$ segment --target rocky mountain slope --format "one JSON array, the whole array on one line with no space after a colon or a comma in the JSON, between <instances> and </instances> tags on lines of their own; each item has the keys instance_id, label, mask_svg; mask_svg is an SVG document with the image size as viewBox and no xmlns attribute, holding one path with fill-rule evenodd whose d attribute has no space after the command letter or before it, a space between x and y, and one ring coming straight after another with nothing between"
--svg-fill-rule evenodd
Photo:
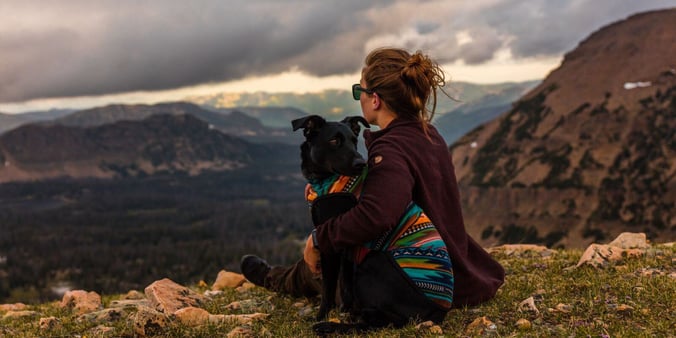
<instances>
[{"instance_id":1,"label":"rocky mountain slope","mask_svg":"<svg viewBox=\"0 0 676 338\"><path fill-rule=\"evenodd\" d=\"M467 227L474 236L487 246L498 243L519 241L578 247L614 236L623 231L645 231L652 240L673 241L676 235L676 39L676 9L638 14L600 29L581 42L543 82L524 96L507 112L495 120L476 128L450 147L461 187Z\"/></svg>"},{"instance_id":2,"label":"rocky mountain slope","mask_svg":"<svg viewBox=\"0 0 676 338\"><path fill-rule=\"evenodd\" d=\"M141 121L123 121L92 127L32 124L21 127L0 135L0 182L35 180L64 177L79 178L104 178L151 175L161 173L194 175L204 171L221 171L245 167L255 161L272 161L281 156L297 156L295 147L279 145L273 147L265 145L253 144L215 130L207 123L189 114L175 115L153 115Z\"/></svg>"}]
</instances>

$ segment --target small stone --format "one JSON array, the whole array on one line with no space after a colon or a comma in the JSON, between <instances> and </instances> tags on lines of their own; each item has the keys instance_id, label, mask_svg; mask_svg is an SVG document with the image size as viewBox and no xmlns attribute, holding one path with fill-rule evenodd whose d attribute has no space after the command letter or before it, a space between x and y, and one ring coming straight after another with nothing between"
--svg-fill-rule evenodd
<instances>
[{"instance_id":1,"label":"small stone","mask_svg":"<svg viewBox=\"0 0 676 338\"><path fill-rule=\"evenodd\" d=\"M204 292L204 296L211 298L213 298L224 293L223 292L222 290L208 290Z\"/></svg>"},{"instance_id":2,"label":"small stone","mask_svg":"<svg viewBox=\"0 0 676 338\"><path fill-rule=\"evenodd\" d=\"M145 295L142 293L136 290L130 290L125 295L121 297L121 299L126 300L138 300L145 299Z\"/></svg>"},{"instance_id":3,"label":"small stone","mask_svg":"<svg viewBox=\"0 0 676 338\"><path fill-rule=\"evenodd\" d=\"M230 272L222 270L218 273L216 280L212 286L212 290L222 290L230 288L236 288L242 285L247 279L241 274Z\"/></svg>"},{"instance_id":4,"label":"small stone","mask_svg":"<svg viewBox=\"0 0 676 338\"><path fill-rule=\"evenodd\" d=\"M114 322L124 318L130 313L129 308L125 309L125 308L120 307L118 308L110 308L99 311L83 314L78 317L78 320L101 324L106 323Z\"/></svg>"},{"instance_id":5,"label":"small stone","mask_svg":"<svg viewBox=\"0 0 676 338\"><path fill-rule=\"evenodd\" d=\"M418 324L416 327L417 330L423 330L433 334L443 334L443 332L442 328L438 325L434 324L434 322L430 321L426 321Z\"/></svg>"},{"instance_id":6,"label":"small stone","mask_svg":"<svg viewBox=\"0 0 676 338\"><path fill-rule=\"evenodd\" d=\"M35 311L21 310L23 311L10 311L4 314L3 319L12 319L29 318L33 318L38 316L39 314Z\"/></svg>"},{"instance_id":7,"label":"small stone","mask_svg":"<svg viewBox=\"0 0 676 338\"><path fill-rule=\"evenodd\" d=\"M650 246L647 241L645 233L637 233L623 232L608 245L612 246L617 247L624 249L634 249L636 248L641 249L645 249Z\"/></svg>"},{"instance_id":8,"label":"small stone","mask_svg":"<svg viewBox=\"0 0 676 338\"><path fill-rule=\"evenodd\" d=\"M433 326L429 328L429 332L433 334L443 335L443 329L438 325L433 325Z\"/></svg>"},{"instance_id":9,"label":"small stone","mask_svg":"<svg viewBox=\"0 0 676 338\"><path fill-rule=\"evenodd\" d=\"M250 324L254 321L262 320L268 317L270 315L263 313L254 313L250 314L230 315L210 315L209 321L213 323L224 322L235 322L239 324Z\"/></svg>"},{"instance_id":10,"label":"small stone","mask_svg":"<svg viewBox=\"0 0 676 338\"><path fill-rule=\"evenodd\" d=\"M497 330L497 326L491 321L487 317L483 316L483 317L476 318L473 322L468 325L465 331L466 334L473 335L478 335L491 334Z\"/></svg>"},{"instance_id":11,"label":"small stone","mask_svg":"<svg viewBox=\"0 0 676 338\"><path fill-rule=\"evenodd\" d=\"M533 297L529 297L520 303L518 307L520 311L531 311L537 313L535 314L539 314L539 311L536 306Z\"/></svg>"},{"instance_id":12,"label":"small stone","mask_svg":"<svg viewBox=\"0 0 676 338\"><path fill-rule=\"evenodd\" d=\"M612 262L619 262L626 258L643 256L645 254L645 250L641 249L626 249L619 247L609 245L591 244L584 252L575 267L579 267L583 265L590 265L594 267L602 267Z\"/></svg>"},{"instance_id":13,"label":"small stone","mask_svg":"<svg viewBox=\"0 0 676 338\"><path fill-rule=\"evenodd\" d=\"M527 256L527 257L531 256L548 257L553 255L554 251L544 246L535 245L531 244L507 244L499 246L486 249L489 254L501 253L507 256L514 256L518 257Z\"/></svg>"},{"instance_id":14,"label":"small stone","mask_svg":"<svg viewBox=\"0 0 676 338\"><path fill-rule=\"evenodd\" d=\"M420 323L415 326L415 328L419 330L422 329L426 329L434 325L434 322L430 321L427 321Z\"/></svg>"},{"instance_id":15,"label":"small stone","mask_svg":"<svg viewBox=\"0 0 676 338\"><path fill-rule=\"evenodd\" d=\"M112 327L101 325L99 325L89 330L91 336L98 337L102 337L113 336L112 333L116 330Z\"/></svg>"},{"instance_id":16,"label":"small stone","mask_svg":"<svg viewBox=\"0 0 676 338\"><path fill-rule=\"evenodd\" d=\"M247 327L239 326L230 331L227 335L228 338L237 337L254 337L254 334L251 328Z\"/></svg>"},{"instance_id":17,"label":"small stone","mask_svg":"<svg viewBox=\"0 0 676 338\"><path fill-rule=\"evenodd\" d=\"M530 330L532 327L532 325L530 321L526 319L522 318L518 320L517 319L516 325L519 330Z\"/></svg>"},{"instance_id":18,"label":"small stone","mask_svg":"<svg viewBox=\"0 0 676 338\"><path fill-rule=\"evenodd\" d=\"M41 330L46 331L48 331L56 329L61 327L61 324L58 318L51 316L53 317L46 317L40 318L39 322L39 326Z\"/></svg>"},{"instance_id":19,"label":"small stone","mask_svg":"<svg viewBox=\"0 0 676 338\"><path fill-rule=\"evenodd\" d=\"M95 292L87 292L83 290L73 290L65 293L59 306L62 308L72 309L78 315L96 311L102 309L102 304L100 295Z\"/></svg>"},{"instance_id":20,"label":"small stone","mask_svg":"<svg viewBox=\"0 0 676 338\"><path fill-rule=\"evenodd\" d=\"M210 314L205 310L200 308L192 307L188 307L177 310L174 314L179 321L184 324L188 326L197 326L205 324L209 322Z\"/></svg>"},{"instance_id":21,"label":"small stone","mask_svg":"<svg viewBox=\"0 0 676 338\"><path fill-rule=\"evenodd\" d=\"M634 309L633 307L625 304L621 304L617 306L616 311L621 314L624 315L631 315Z\"/></svg>"},{"instance_id":22,"label":"small stone","mask_svg":"<svg viewBox=\"0 0 676 338\"><path fill-rule=\"evenodd\" d=\"M251 289L256 287L256 285L247 281L240 286L235 289L236 291L241 292L245 292Z\"/></svg>"},{"instance_id":23,"label":"small stone","mask_svg":"<svg viewBox=\"0 0 676 338\"><path fill-rule=\"evenodd\" d=\"M311 316L313 312L313 308L311 306L307 306L305 307L300 309L298 313L300 317L306 317Z\"/></svg>"},{"instance_id":24,"label":"small stone","mask_svg":"<svg viewBox=\"0 0 676 338\"><path fill-rule=\"evenodd\" d=\"M27 309L29 307L25 304L21 303L15 303L13 304L0 304L0 312L15 311L22 311Z\"/></svg>"},{"instance_id":25,"label":"small stone","mask_svg":"<svg viewBox=\"0 0 676 338\"><path fill-rule=\"evenodd\" d=\"M161 335L169 322L169 318L164 314L150 307L141 306L136 313L132 314L130 317L133 323L134 331L140 336L146 336Z\"/></svg>"},{"instance_id":26,"label":"small stone","mask_svg":"<svg viewBox=\"0 0 676 338\"><path fill-rule=\"evenodd\" d=\"M182 308L193 306L196 307L207 301L205 297L193 291L188 288L178 284L167 278L155 282L145 288L145 293L152 306L157 310L166 314L172 314Z\"/></svg>"},{"instance_id":27,"label":"small stone","mask_svg":"<svg viewBox=\"0 0 676 338\"><path fill-rule=\"evenodd\" d=\"M562 313L570 313L572 310L572 306L567 304L560 303L555 306L555 310Z\"/></svg>"},{"instance_id":28,"label":"small stone","mask_svg":"<svg viewBox=\"0 0 676 338\"><path fill-rule=\"evenodd\" d=\"M140 306L150 306L150 302L146 299L144 298L142 299L127 299L115 300L111 301L109 307L112 308L137 309Z\"/></svg>"},{"instance_id":29,"label":"small stone","mask_svg":"<svg viewBox=\"0 0 676 338\"><path fill-rule=\"evenodd\" d=\"M305 302L297 302L291 305L296 308L301 308L307 305L306 304Z\"/></svg>"}]
</instances>

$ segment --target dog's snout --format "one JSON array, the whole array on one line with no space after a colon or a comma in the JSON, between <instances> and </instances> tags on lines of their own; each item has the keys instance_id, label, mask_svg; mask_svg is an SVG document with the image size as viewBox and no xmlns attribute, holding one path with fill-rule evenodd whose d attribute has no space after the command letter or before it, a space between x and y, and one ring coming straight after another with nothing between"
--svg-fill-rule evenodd
<instances>
[{"instance_id":1,"label":"dog's snout","mask_svg":"<svg viewBox=\"0 0 676 338\"><path fill-rule=\"evenodd\" d=\"M359 157L353 160L352 166L357 169L363 169L366 165L366 163L364 159Z\"/></svg>"}]
</instances>

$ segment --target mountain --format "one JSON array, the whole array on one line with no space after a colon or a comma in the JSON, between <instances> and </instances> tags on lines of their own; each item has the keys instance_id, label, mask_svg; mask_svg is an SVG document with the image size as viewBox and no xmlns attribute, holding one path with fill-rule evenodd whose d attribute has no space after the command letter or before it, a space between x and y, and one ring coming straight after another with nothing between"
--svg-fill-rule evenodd
<instances>
[{"instance_id":1,"label":"mountain","mask_svg":"<svg viewBox=\"0 0 676 338\"><path fill-rule=\"evenodd\" d=\"M207 171L225 171L290 158L297 159L297 148L289 145L270 145L254 144L216 130L207 123L190 114L175 115L162 114L135 121L125 120L94 127L31 124L17 128L0 136L0 182L38 180L63 177L86 178L140 177L162 173L188 175L194 175Z\"/></svg>"},{"instance_id":2,"label":"mountain","mask_svg":"<svg viewBox=\"0 0 676 338\"><path fill-rule=\"evenodd\" d=\"M435 119L433 123L437 128L448 144L456 141L467 132L479 125L495 118L510 109L513 102L520 98L523 94L537 85L540 81L519 82L505 87L498 87L491 91L487 91L477 99L468 102L464 102L459 106Z\"/></svg>"},{"instance_id":3,"label":"mountain","mask_svg":"<svg viewBox=\"0 0 676 338\"><path fill-rule=\"evenodd\" d=\"M264 92L248 93L224 93L201 96L187 97L186 101L192 102L208 109L226 112L233 109L239 110L253 117L260 119L264 126L285 128L291 119L307 114L315 114L323 116L329 119L336 119L351 115L360 115L361 111L358 103L353 99L347 87L346 90L327 90L315 93L268 93ZM443 89L451 96L439 95L436 112L440 116L462 105L476 101L487 95L499 94L509 88L521 85L534 85L534 80L521 83L478 84L449 81ZM452 78L452 71L448 76Z\"/></svg>"},{"instance_id":4,"label":"mountain","mask_svg":"<svg viewBox=\"0 0 676 338\"><path fill-rule=\"evenodd\" d=\"M498 118L474 129L450 146L460 185L468 231L484 245L507 242L543 243L552 246L581 247L595 241L609 239L624 231L645 231L652 240L674 241L676 234L676 45L676 8L638 14L599 29L566 55L560 67L551 72L543 82L514 103L513 107Z\"/></svg>"},{"instance_id":5,"label":"mountain","mask_svg":"<svg viewBox=\"0 0 676 338\"><path fill-rule=\"evenodd\" d=\"M51 109L47 111L30 112L18 114L10 114L0 113L0 135L4 132L15 128L21 125L33 122L52 120L73 112L73 109Z\"/></svg>"},{"instance_id":6,"label":"mountain","mask_svg":"<svg viewBox=\"0 0 676 338\"><path fill-rule=\"evenodd\" d=\"M258 143L271 142L279 142L294 143L298 141L291 132L290 127L284 128L272 128L264 126L258 119L245 114L238 110L229 110L225 112L218 112L205 109L197 105L186 102L170 102L151 105L142 104L130 105L115 104L78 111L51 122L68 126L98 126L124 120L141 120L156 114L190 114L210 124L211 127L228 134Z\"/></svg>"},{"instance_id":7,"label":"mountain","mask_svg":"<svg viewBox=\"0 0 676 338\"><path fill-rule=\"evenodd\" d=\"M256 119L261 122L261 124L267 127L279 128L286 129L290 129L290 121L308 115L308 113L299 109L291 107L266 107L256 106L227 108L218 108L209 106L205 106L205 109L222 113L229 114L233 112L240 112Z\"/></svg>"}]
</instances>

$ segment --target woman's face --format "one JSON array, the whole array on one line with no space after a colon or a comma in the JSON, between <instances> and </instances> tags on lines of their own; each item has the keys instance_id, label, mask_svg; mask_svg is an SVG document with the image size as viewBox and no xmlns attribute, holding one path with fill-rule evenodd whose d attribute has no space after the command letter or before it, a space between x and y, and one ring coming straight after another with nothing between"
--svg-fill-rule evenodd
<instances>
[{"instance_id":1,"label":"woman's face","mask_svg":"<svg viewBox=\"0 0 676 338\"><path fill-rule=\"evenodd\" d=\"M369 124L376 124L377 118L376 112L373 108L372 99L373 99L372 95L362 92L360 99L360 103L363 116ZM364 88L368 88L365 82L362 78L359 84Z\"/></svg>"}]
</instances>

